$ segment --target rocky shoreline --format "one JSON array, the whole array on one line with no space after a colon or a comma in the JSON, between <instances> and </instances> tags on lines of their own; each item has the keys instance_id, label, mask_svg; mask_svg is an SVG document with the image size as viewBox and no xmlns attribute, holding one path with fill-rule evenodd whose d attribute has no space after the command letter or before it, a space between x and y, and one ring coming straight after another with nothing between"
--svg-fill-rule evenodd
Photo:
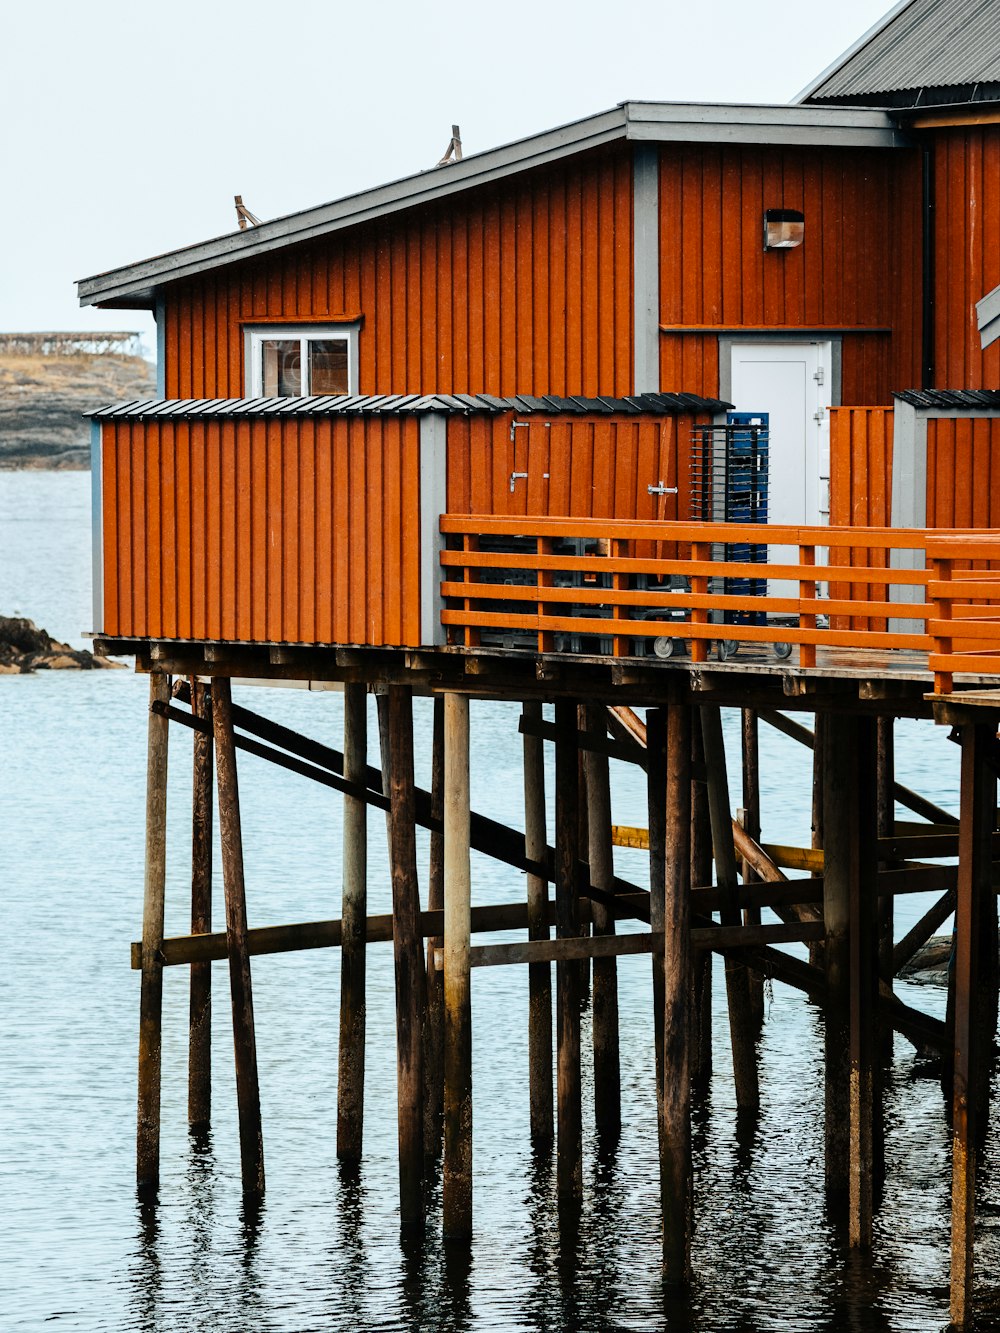
<instances>
[{"instance_id":1,"label":"rocky shoreline","mask_svg":"<svg viewBox=\"0 0 1000 1333\"><path fill-rule=\"evenodd\" d=\"M79 650L53 639L45 630L38 627L30 619L0 616L0 674L25 674L41 670L73 669L81 670L117 668L125 665L109 658L96 655L85 649Z\"/></svg>"},{"instance_id":2,"label":"rocky shoreline","mask_svg":"<svg viewBox=\"0 0 1000 1333\"><path fill-rule=\"evenodd\" d=\"M0 469L88 469L90 465L90 423L83 416L83 412L111 402L155 396L155 368L140 357L103 354L62 355L0 354Z\"/></svg>"}]
</instances>

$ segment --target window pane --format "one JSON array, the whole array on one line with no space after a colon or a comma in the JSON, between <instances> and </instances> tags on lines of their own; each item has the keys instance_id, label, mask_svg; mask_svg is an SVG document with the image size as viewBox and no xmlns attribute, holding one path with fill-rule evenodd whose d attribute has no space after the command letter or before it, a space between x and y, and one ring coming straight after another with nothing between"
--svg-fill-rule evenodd
<instances>
[{"instance_id":1,"label":"window pane","mask_svg":"<svg viewBox=\"0 0 1000 1333\"><path fill-rule=\"evenodd\" d=\"M291 340L267 340L262 342L262 392L265 397L282 396L302 396L301 345L299 339Z\"/></svg>"},{"instance_id":2,"label":"window pane","mask_svg":"<svg viewBox=\"0 0 1000 1333\"><path fill-rule=\"evenodd\" d=\"M344 394L348 393L348 342L345 338L334 340L310 340L308 345L309 349L309 391L311 395Z\"/></svg>"}]
</instances>

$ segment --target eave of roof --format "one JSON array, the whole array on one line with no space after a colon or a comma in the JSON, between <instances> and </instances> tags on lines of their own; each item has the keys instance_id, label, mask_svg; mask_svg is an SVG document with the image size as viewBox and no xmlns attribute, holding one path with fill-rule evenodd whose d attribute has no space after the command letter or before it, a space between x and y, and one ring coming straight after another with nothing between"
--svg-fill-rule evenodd
<instances>
[{"instance_id":1,"label":"eave of roof","mask_svg":"<svg viewBox=\"0 0 1000 1333\"><path fill-rule=\"evenodd\" d=\"M351 415L417 415L429 413L462 414L515 412L525 415L536 413L546 415L673 415L685 413L716 414L733 406L727 401L679 392L664 392L619 397L547 396L520 395L501 397L483 394L436 394L344 395L227 399L137 399L96 408L82 415L96 420L165 418L196 419L206 418Z\"/></svg>"},{"instance_id":2,"label":"eave of roof","mask_svg":"<svg viewBox=\"0 0 1000 1333\"><path fill-rule=\"evenodd\" d=\"M985 349L1000 338L1000 285L976 302L977 321L981 339L981 347Z\"/></svg>"},{"instance_id":3,"label":"eave of roof","mask_svg":"<svg viewBox=\"0 0 1000 1333\"><path fill-rule=\"evenodd\" d=\"M152 309L158 286L314 238L496 181L616 141L833 145L867 147L895 147L909 140L886 112L864 108L626 102L616 108L498 148L466 156L459 162L435 168L328 203L78 281L79 304Z\"/></svg>"}]
</instances>

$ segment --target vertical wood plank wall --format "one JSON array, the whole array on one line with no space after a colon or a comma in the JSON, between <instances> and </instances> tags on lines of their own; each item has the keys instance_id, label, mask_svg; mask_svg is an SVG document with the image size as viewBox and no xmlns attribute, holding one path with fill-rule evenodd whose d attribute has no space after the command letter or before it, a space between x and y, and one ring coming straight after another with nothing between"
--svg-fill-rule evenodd
<instances>
[{"instance_id":1,"label":"vertical wood plank wall","mask_svg":"<svg viewBox=\"0 0 1000 1333\"><path fill-rule=\"evenodd\" d=\"M889 526L891 522L893 409L880 407L831 408L830 417L830 524L836 526ZM886 568L886 551L860 547L830 552L830 564L850 564ZM863 583L831 584L830 596L836 598L887 600L887 589ZM832 617L835 628L884 630L887 624L883 618L857 617Z\"/></svg>"},{"instance_id":2,"label":"vertical wood plank wall","mask_svg":"<svg viewBox=\"0 0 1000 1333\"><path fill-rule=\"evenodd\" d=\"M111 421L103 427L104 634L173 639L415 646L420 642L419 565L419 424L415 418Z\"/></svg>"},{"instance_id":3,"label":"vertical wood plank wall","mask_svg":"<svg viewBox=\"0 0 1000 1333\"><path fill-rule=\"evenodd\" d=\"M884 332L843 333L842 402L848 403L888 402L892 390L919 384L921 259L919 153L836 148L683 145L662 148L660 163L660 324L677 329L661 336L661 389L719 395L718 331L766 326L779 339L783 329L870 327ZM805 242L799 249L763 252L763 210L782 207L800 209L805 217Z\"/></svg>"},{"instance_id":4,"label":"vertical wood plank wall","mask_svg":"<svg viewBox=\"0 0 1000 1333\"><path fill-rule=\"evenodd\" d=\"M512 415L456 417L449 420L447 494L449 511L459 513L686 520L690 515L690 433L694 424L710 418L685 414L664 417L638 416L629 418L579 417L542 421L533 416L512 430ZM649 495L649 485L678 486L679 495ZM513 472L528 472L528 478L516 478L512 490L510 478Z\"/></svg>"},{"instance_id":5,"label":"vertical wood plank wall","mask_svg":"<svg viewBox=\"0 0 1000 1333\"><path fill-rule=\"evenodd\" d=\"M935 205L934 302L935 387L946 389L969 388L1000 388L1000 343L982 351L974 304L1000 283L1000 125L984 125L932 131Z\"/></svg>"},{"instance_id":6,"label":"vertical wood plank wall","mask_svg":"<svg viewBox=\"0 0 1000 1333\"><path fill-rule=\"evenodd\" d=\"M927 526L937 528L1000 528L1000 418L938 418L927 422L927 467L928 473Z\"/></svg>"},{"instance_id":7,"label":"vertical wood plank wall","mask_svg":"<svg viewBox=\"0 0 1000 1333\"><path fill-rule=\"evenodd\" d=\"M464 392L553 394L626 394L632 390L632 172L630 147L620 145L402 213L172 285L166 292L166 396L185 398L238 397L244 392L241 322L363 318L359 346L361 393Z\"/></svg>"}]
</instances>

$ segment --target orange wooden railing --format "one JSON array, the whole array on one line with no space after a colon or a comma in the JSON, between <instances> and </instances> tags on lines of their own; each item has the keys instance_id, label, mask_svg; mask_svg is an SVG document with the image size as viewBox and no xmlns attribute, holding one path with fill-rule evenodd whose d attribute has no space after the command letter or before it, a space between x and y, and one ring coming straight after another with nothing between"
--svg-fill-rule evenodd
<instances>
[{"instance_id":1,"label":"orange wooden railing","mask_svg":"<svg viewBox=\"0 0 1000 1333\"><path fill-rule=\"evenodd\" d=\"M800 666L815 666L817 646L927 652L932 645L924 624L932 614L943 615L925 600L928 570L836 562L855 559L859 551L884 553L887 565L892 551L913 553L902 563L921 564L928 538L941 536L922 529L807 527L572 519L514 518L451 514L442 516L441 527L449 549L442 551L444 609L441 618L452 641L478 645L484 632L534 634L539 651L552 651L556 633L608 637L612 655L629 657L635 639L690 640L692 660L706 661L711 641L797 645ZM794 548L798 560L785 559L781 550L766 565L719 558L725 544ZM767 596L735 595L717 580L767 578ZM846 575L852 586L868 585L865 599L822 596L824 585L843 583ZM664 580L678 574L688 582L684 592L637 586L644 579ZM521 538L518 550L481 550L483 538ZM765 615L769 623L720 623L726 613ZM556 552L555 544L578 538L588 547L586 554ZM916 621L919 628L871 629L872 621ZM904 588L914 601L889 599L892 587ZM669 558L633 555L636 550L669 551ZM656 609L675 612L657 618Z\"/></svg>"},{"instance_id":2,"label":"orange wooden railing","mask_svg":"<svg viewBox=\"0 0 1000 1333\"><path fill-rule=\"evenodd\" d=\"M1000 535L980 534L929 534L926 550L928 566L928 594L933 610L927 626L932 642L928 665L934 673L935 693L951 694L955 672L977 673L1000 676Z\"/></svg>"}]
</instances>

